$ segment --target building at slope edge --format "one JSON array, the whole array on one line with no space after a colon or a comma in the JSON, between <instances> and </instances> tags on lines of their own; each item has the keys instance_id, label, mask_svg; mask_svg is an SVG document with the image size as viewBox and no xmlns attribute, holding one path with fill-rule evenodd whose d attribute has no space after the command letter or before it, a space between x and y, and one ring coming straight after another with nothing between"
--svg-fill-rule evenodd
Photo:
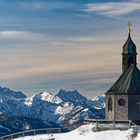
<instances>
[{"instance_id":1,"label":"building at slope edge","mask_svg":"<svg viewBox=\"0 0 140 140\"><path fill-rule=\"evenodd\" d=\"M105 93L106 97L105 101L106 105L106 111L105 109L106 116L106 120L122 120L120 121L126 120L130 120L138 122L140 121L140 71L137 67L137 55L136 46L132 40L131 37L131 33L130 22L128 30L129 31L128 35L128 38L126 42L123 46L122 55L122 73L121 75L111 88Z\"/></svg>"}]
</instances>

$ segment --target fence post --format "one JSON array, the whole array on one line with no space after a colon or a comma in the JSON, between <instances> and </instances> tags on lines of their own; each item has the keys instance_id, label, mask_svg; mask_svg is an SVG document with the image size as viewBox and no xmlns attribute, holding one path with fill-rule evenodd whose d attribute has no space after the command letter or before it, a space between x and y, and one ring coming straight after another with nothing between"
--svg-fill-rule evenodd
<instances>
[{"instance_id":1,"label":"fence post","mask_svg":"<svg viewBox=\"0 0 140 140\"><path fill-rule=\"evenodd\" d=\"M13 135L11 133L11 140L13 139Z\"/></svg>"},{"instance_id":2,"label":"fence post","mask_svg":"<svg viewBox=\"0 0 140 140\"><path fill-rule=\"evenodd\" d=\"M98 123L96 118L96 129L98 132Z\"/></svg>"},{"instance_id":3,"label":"fence post","mask_svg":"<svg viewBox=\"0 0 140 140\"><path fill-rule=\"evenodd\" d=\"M115 129L115 120L113 120L113 129Z\"/></svg>"},{"instance_id":4,"label":"fence post","mask_svg":"<svg viewBox=\"0 0 140 140\"><path fill-rule=\"evenodd\" d=\"M22 134L24 138L24 131Z\"/></svg>"},{"instance_id":5,"label":"fence post","mask_svg":"<svg viewBox=\"0 0 140 140\"><path fill-rule=\"evenodd\" d=\"M129 128L131 128L131 120L129 120Z\"/></svg>"},{"instance_id":6,"label":"fence post","mask_svg":"<svg viewBox=\"0 0 140 140\"><path fill-rule=\"evenodd\" d=\"M61 133L61 129L59 127L58 129L58 133Z\"/></svg>"},{"instance_id":7,"label":"fence post","mask_svg":"<svg viewBox=\"0 0 140 140\"><path fill-rule=\"evenodd\" d=\"M49 135L50 133L50 129L48 127L47 132Z\"/></svg>"},{"instance_id":8,"label":"fence post","mask_svg":"<svg viewBox=\"0 0 140 140\"><path fill-rule=\"evenodd\" d=\"M34 135L36 135L36 130L34 130Z\"/></svg>"}]
</instances>

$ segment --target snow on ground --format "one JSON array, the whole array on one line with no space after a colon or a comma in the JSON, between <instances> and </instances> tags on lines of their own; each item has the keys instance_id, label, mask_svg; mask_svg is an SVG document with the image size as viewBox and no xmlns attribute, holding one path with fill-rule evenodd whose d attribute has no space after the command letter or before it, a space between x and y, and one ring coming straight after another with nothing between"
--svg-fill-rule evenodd
<instances>
[{"instance_id":1,"label":"snow on ground","mask_svg":"<svg viewBox=\"0 0 140 140\"><path fill-rule=\"evenodd\" d=\"M55 140L133 140L131 136L134 132L131 131L133 130L127 130L123 131L117 130L111 130L107 131L95 132L93 130L93 125L91 124L89 125L84 125L78 128L77 129L67 133L56 134L48 135L47 134L34 136L28 136L28 137L13 139L16 140L47 140L51 138L55 138ZM138 136L134 139L136 140L140 140L140 134L138 134Z\"/></svg>"}]
</instances>

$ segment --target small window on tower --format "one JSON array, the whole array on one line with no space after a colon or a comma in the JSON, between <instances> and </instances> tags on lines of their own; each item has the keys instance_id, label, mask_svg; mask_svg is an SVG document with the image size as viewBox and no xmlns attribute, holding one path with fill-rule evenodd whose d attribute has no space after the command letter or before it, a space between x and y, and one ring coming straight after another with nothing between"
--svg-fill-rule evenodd
<instances>
[{"instance_id":1,"label":"small window on tower","mask_svg":"<svg viewBox=\"0 0 140 140\"><path fill-rule=\"evenodd\" d=\"M108 101L108 111L112 111L112 98L110 97Z\"/></svg>"}]
</instances>

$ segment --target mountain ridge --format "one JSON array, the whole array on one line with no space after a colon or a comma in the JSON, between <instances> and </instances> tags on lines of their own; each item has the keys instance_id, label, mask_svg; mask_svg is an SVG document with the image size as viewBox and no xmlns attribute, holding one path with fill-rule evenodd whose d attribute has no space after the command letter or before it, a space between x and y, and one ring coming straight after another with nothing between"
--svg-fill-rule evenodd
<instances>
[{"instance_id":1,"label":"mountain ridge","mask_svg":"<svg viewBox=\"0 0 140 140\"><path fill-rule=\"evenodd\" d=\"M27 129L26 127L27 123L29 125L28 129L33 129L40 128L41 126L37 127L37 125L35 126L31 123L30 125L30 122L34 122L34 120L38 120L42 122L42 127L53 127L57 126L71 130L72 129L82 124L85 118L104 118L104 103L103 96L101 100L99 96L98 99L96 99L90 100L83 96L77 91L68 91L60 89L56 94L54 94L46 92L42 92L29 98L26 96L21 92L16 92L7 88L4 88L0 87L0 124L4 124L0 127L0 131L3 132L2 129L4 129L11 130L5 133L10 133L14 131L22 131ZM6 119L10 120L8 124L20 124L19 129L15 130L15 126L14 128L9 128L6 124ZM11 117L16 119L10 119ZM1 132L0 135L2 135Z\"/></svg>"}]
</instances>

